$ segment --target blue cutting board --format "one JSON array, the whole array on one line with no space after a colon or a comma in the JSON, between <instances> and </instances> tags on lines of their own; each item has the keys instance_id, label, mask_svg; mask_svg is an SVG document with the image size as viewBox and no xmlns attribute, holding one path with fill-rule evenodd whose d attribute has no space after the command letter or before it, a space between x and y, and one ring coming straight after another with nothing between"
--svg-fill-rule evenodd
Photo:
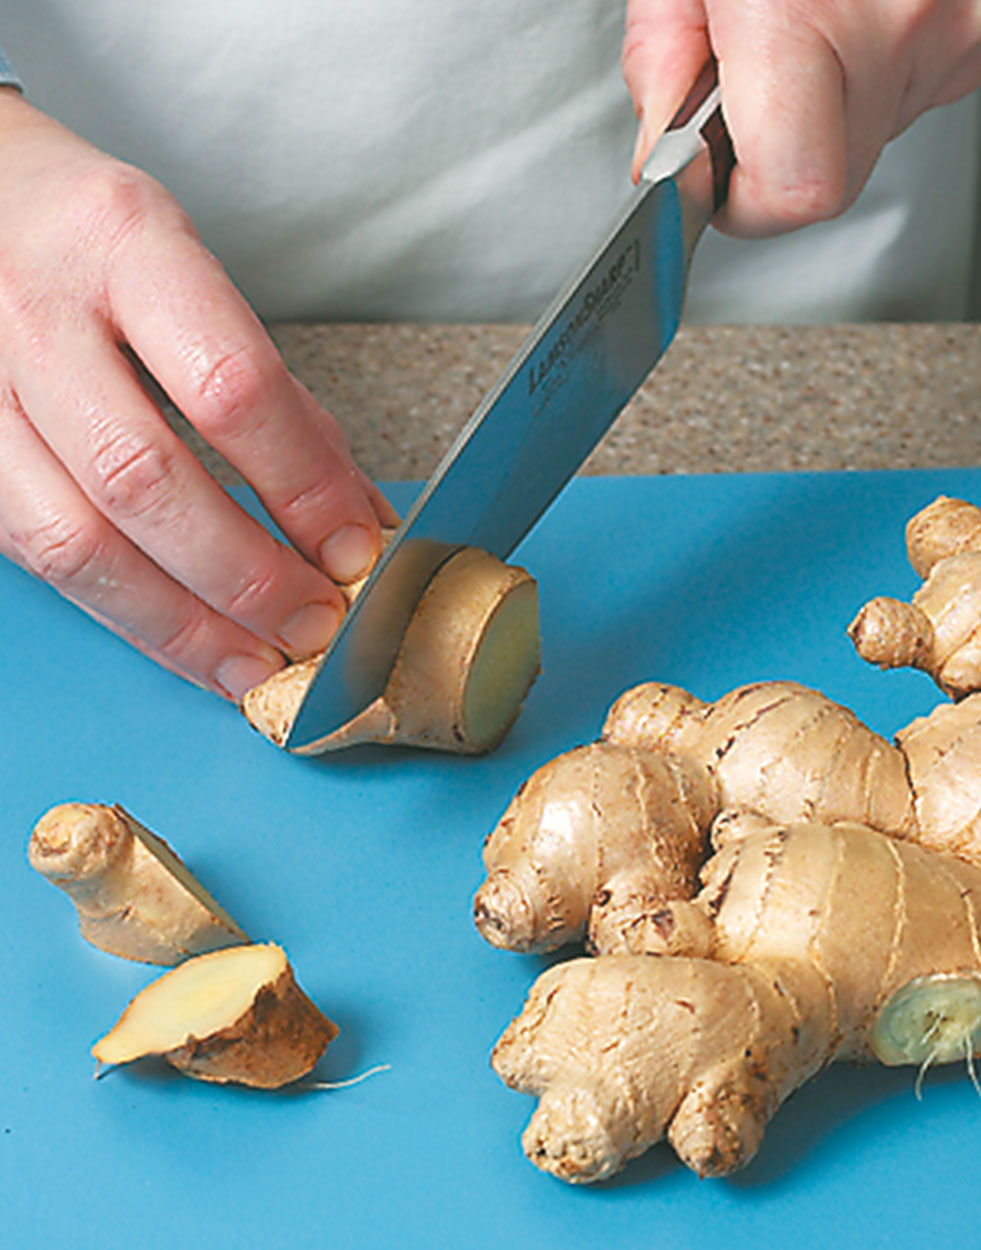
<instances>
[{"instance_id":1,"label":"blue cutting board","mask_svg":"<svg viewBox=\"0 0 981 1250\"><path fill-rule=\"evenodd\" d=\"M14 568L0 567L5 724L0 768L4 816L0 854L0 1244L8 1250L56 1245L75 1250L264 1247L622 1248L654 1245L752 1247L787 1236L798 1246L977 1244L980 1207L973 1162L981 1151L981 1101L961 1068L930 1072L918 1102L909 1070L835 1068L802 1090L779 1113L755 1162L732 1180L699 1182L662 1145L601 1187L574 1189L539 1173L521 1155L518 1136L534 1104L498 1082L487 1055L544 963L484 946L469 918L483 840L518 784L544 760L596 735L608 703L627 685L656 676L711 698L754 678L792 678L822 688L888 735L939 700L924 675L873 671L856 658L844 630L859 605L876 593L909 594L917 583L904 558L904 522L940 492L981 500L981 471L576 480L517 553L542 584L544 671L513 734L494 757L478 760L372 748L310 762L283 755L251 731L234 709L165 673ZM79 938L70 902L28 868L24 850L34 820L52 803L70 798L120 802L170 841L254 938L283 942L306 989L342 1028L318 1073L339 1080L381 1063L391 1069L343 1091L262 1093L195 1083L150 1060L94 1080L89 1048L155 971L97 952ZM404 507L413 491L404 484L390 493Z\"/></svg>"}]
</instances>

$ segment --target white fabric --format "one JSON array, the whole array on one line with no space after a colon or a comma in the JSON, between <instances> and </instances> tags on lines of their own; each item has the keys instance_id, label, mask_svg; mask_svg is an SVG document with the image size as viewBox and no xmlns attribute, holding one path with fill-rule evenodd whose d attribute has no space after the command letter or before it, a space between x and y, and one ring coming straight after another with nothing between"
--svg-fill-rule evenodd
<instances>
[{"instance_id":1,"label":"white fabric","mask_svg":"<svg viewBox=\"0 0 981 1250\"><path fill-rule=\"evenodd\" d=\"M626 194L635 121L618 66L624 5L618 0L406 0L85 0L4 0L0 41L25 82L28 98L100 146L151 171L175 194L260 313L269 318L467 320L526 320L536 316L603 231ZM924 118L888 150L859 204L842 219L778 240L746 244L707 235L697 256L687 316L694 320L777 322L891 318L938 319L964 316L978 172L977 98Z\"/></svg>"}]
</instances>

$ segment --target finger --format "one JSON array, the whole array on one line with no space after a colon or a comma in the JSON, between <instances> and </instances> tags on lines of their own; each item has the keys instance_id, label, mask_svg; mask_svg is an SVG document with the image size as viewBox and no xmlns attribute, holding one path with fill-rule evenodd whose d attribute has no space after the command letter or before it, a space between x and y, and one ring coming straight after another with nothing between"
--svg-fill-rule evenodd
<instances>
[{"instance_id":1,"label":"finger","mask_svg":"<svg viewBox=\"0 0 981 1250\"><path fill-rule=\"evenodd\" d=\"M704 4L699 0L628 0L625 31L621 62L623 75L639 118L638 134L632 161L631 176L636 183L657 140L677 113L711 55Z\"/></svg>"},{"instance_id":2,"label":"finger","mask_svg":"<svg viewBox=\"0 0 981 1250\"><path fill-rule=\"evenodd\" d=\"M381 527L389 529L397 527L400 523L401 517L380 488L359 470L359 475L363 489L371 502Z\"/></svg>"},{"instance_id":3,"label":"finger","mask_svg":"<svg viewBox=\"0 0 981 1250\"><path fill-rule=\"evenodd\" d=\"M283 666L283 656L241 626L212 610L152 563L96 510L33 429L16 400L9 393L0 399L0 551L172 670L234 700Z\"/></svg>"},{"instance_id":4,"label":"finger","mask_svg":"<svg viewBox=\"0 0 981 1250\"><path fill-rule=\"evenodd\" d=\"M378 485L371 480L363 470L356 465L351 452L335 418L311 397L315 419L319 422L326 437L336 444L337 453L355 465L359 482L369 501L382 528L392 528L397 527L401 519L399 515Z\"/></svg>"},{"instance_id":5,"label":"finger","mask_svg":"<svg viewBox=\"0 0 981 1250\"><path fill-rule=\"evenodd\" d=\"M947 0L947 3L935 3L925 15L912 13L899 35L909 68L900 107L892 128L892 134L899 133L928 108L955 102L981 85L981 5L965 5L959 0Z\"/></svg>"},{"instance_id":6,"label":"finger","mask_svg":"<svg viewBox=\"0 0 981 1250\"><path fill-rule=\"evenodd\" d=\"M380 525L335 422L330 437L314 398L292 378L263 328L216 261L206 252L190 228L173 225L153 236L136 231L127 236L114 259L108 290L113 322L189 421L250 483L277 524L302 553L335 580L348 583L367 572L380 550Z\"/></svg>"},{"instance_id":7,"label":"finger","mask_svg":"<svg viewBox=\"0 0 981 1250\"><path fill-rule=\"evenodd\" d=\"M733 233L750 236L777 233L833 215L845 203L847 182L845 83L841 62L823 35L800 19L778 19L773 7L719 5L713 12L712 39L718 61L724 111L736 157L726 206L717 224Z\"/></svg>"},{"instance_id":8,"label":"finger","mask_svg":"<svg viewBox=\"0 0 981 1250\"><path fill-rule=\"evenodd\" d=\"M292 656L307 655L327 645L344 613L344 603L337 586L294 551L278 541L219 486L164 421L113 344L95 328L52 346L56 359L77 361L74 373L43 377L33 368L17 384L21 400L39 434L98 511L166 573L215 610Z\"/></svg>"}]
</instances>

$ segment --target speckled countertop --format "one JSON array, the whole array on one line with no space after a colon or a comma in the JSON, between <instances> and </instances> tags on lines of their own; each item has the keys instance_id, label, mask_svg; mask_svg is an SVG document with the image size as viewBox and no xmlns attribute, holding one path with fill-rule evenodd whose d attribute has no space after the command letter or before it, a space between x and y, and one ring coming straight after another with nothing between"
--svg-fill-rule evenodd
<instances>
[{"instance_id":1,"label":"speckled countertop","mask_svg":"<svg viewBox=\"0 0 981 1250\"><path fill-rule=\"evenodd\" d=\"M981 465L981 325L902 325L813 327L683 327L663 361L584 467L590 474L847 469ZM339 418L360 464L377 480L426 478L452 438L524 338L525 326L422 326L400 325L273 326L272 333L290 367Z\"/></svg>"}]
</instances>

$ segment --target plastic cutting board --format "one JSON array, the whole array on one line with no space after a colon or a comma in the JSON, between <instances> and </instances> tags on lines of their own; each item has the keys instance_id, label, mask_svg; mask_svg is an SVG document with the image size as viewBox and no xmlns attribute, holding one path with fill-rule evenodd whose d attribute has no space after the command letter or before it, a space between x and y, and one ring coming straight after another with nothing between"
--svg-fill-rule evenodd
<instances>
[{"instance_id":1,"label":"plastic cutting board","mask_svg":"<svg viewBox=\"0 0 981 1250\"><path fill-rule=\"evenodd\" d=\"M924 675L872 671L855 656L844 630L860 604L878 592L907 596L918 584L904 557L903 528L909 516L941 492L981 500L981 471L576 480L516 555L541 581L545 670L514 733L495 756L479 760L370 748L309 762L283 755L253 732L232 708L165 673L16 569L0 567L4 726L0 759L4 819L0 840L0 1244L8 1250L60 1246L75 1250L430 1247L466 1250L675 1247L842 1246L977 1245L981 1101L961 1067L930 1071L918 1103L910 1070L834 1068L800 1091L778 1114L754 1163L731 1180L699 1182L661 1145L603 1186L576 1189L538 1173L522 1156L518 1138L534 1103L506 1089L488 1068L488 1053L545 961L490 950L469 918L483 840L519 783L544 760L596 735L607 706L624 687L649 677L676 682L709 699L754 678L792 678L825 690L888 735L940 699ZM381 1063L391 1068L348 1090L265 1093L197 1084L150 1060L94 1079L89 1047L155 972L95 951L79 938L70 902L28 868L24 849L34 820L52 803L70 798L120 802L166 839L254 937L284 943L305 988L342 1028L317 1074L339 1080ZM403 507L414 489L404 483L390 492Z\"/></svg>"}]
</instances>

